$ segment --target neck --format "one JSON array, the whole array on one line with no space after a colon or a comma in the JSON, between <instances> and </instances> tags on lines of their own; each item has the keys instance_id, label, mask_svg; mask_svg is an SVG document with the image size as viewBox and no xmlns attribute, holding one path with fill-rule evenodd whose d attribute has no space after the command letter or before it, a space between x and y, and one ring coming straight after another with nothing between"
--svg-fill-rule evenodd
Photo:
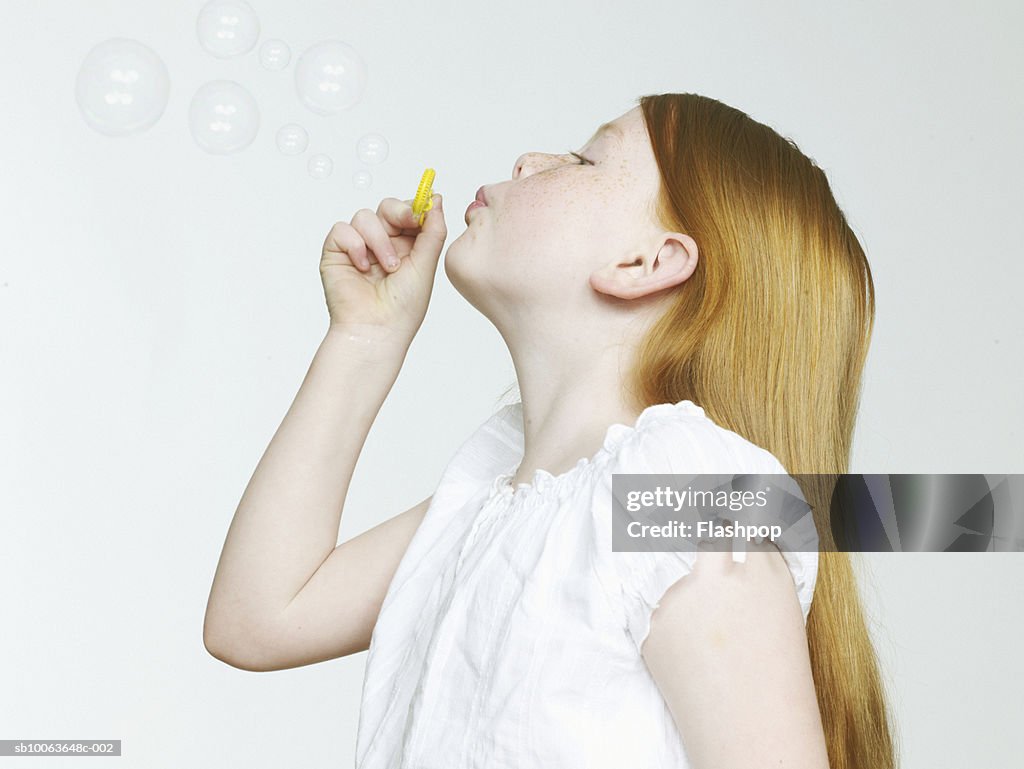
<instances>
[{"instance_id":1,"label":"neck","mask_svg":"<svg viewBox=\"0 0 1024 769\"><path fill-rule=\"evenodd\" d=\"M539 468L556 476L569 470L582 458L591 458L602 446L608 427L614 423L633 424L640 414L626 398L623 373L630 370L634 350L624 345L603 347L599 350L571 346L557 349L540 349L535 346L510 346L523 406L524 452L522 460L510 483L530 483Z\"/></svg>"}]
</instances>

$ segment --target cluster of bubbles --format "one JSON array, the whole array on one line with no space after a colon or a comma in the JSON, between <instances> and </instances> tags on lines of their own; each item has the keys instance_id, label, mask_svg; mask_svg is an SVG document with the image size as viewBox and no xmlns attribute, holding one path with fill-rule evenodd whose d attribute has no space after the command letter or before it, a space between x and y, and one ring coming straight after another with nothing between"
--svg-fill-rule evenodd
<instances>
[{"instance_id":1,"label":"cluster of bubbles","mask_svg":"<svg viewBox=\"0 0 1024 769\"><path fill-rule=\"evenodd\" d=\"M97 44L83 59L76 82L76 99L85 122L96 131L111 137L140 133L154 125L164 113L169 99L170 80L166 66L155 51L135 39L113 38ZM319 116L334 116L354 106L362 98L367 78L366 64L354 47L337 40L325 40L310 47L298 58L294 68L294 87L300 103ZM262 116L256 100L245 86L230 80L213 80L197 88L188 111L189 130L196 144L206 152L221 155L235 153L252 144L259 131ZM205 51L222 60L243 55L254 49L260 35L260 22L254 10L244 0L211 0L200 9L196 24L198 41ZM302 155L309 147L309 134L303 126L292 122L279 128L274 136L279 151L286 155ZM258 49L259 62L265 70L281 72L291 64L292 51L284 40L268 39ZM373 133L362 136L356 144L356 156L363 165L379 164L386 160L390 149L386 137ZM332 175L334 162L327 154L317 153L309 157L306 168L312 178L322 179ZM362 168L351 177L356 189L369 189L373 176Z\"/></svg>"}]
</instances>

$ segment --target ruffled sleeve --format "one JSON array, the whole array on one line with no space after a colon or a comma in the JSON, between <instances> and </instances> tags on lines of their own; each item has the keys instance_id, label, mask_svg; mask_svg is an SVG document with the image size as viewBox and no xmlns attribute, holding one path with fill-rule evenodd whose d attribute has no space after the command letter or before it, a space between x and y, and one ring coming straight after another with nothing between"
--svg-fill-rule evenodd
<instances>
[{"instance_id":1,"label":"ruffled sleeve","mask_svg":"<svg viewBox=\"0 0 1024 769\"><path fill-rule=\"evenodd\" d=\"M446 556L459 546L461 539L469 529L481 505L491 493L496 477L516 466L521 459L523 440L521 402L498 408L467 437L450 458L442 473L423 518L408 545L389 587L382 610L398 600L421 600L422 596L415 590L412 597L406 596L408 585L428 585L433 583L444 566Z\"/></svg>"},{"instance_id":2,"label":"ruffled sleeve","mask_svg":"<svg viewBox=\"0 0 1024 769\"><path fill-rule=\"evenodd\" d=\"M499 408L470 434L453 455L443 471L434 498L444 497L446 509L458 501L464 501L481 492L489 492L496 478L517 466L523 455L522 402L517 402Z\"/></svg>"},{"instance_id":3,"label":"ruffled sleeve","mask_svg":"<svg viewBox=\"0 0 1024 769\"><path fill-rule=\"evenodd\" d=\"M669 587L692 571L697 555L695 540L684 540L680 550L634 552L612 551L612 476L617 473L746 475L786 473L785 467L771 453L708 419L700 408L670 408L655 407L656 414L638 422L636 429L625 428L616 433L614 451L606 467L597 477L592 507L599 544L611 561L604 578L615 585L610 589L621 607L623 625L639 653L649 632L651 617ZM791 572L805 623L810 609L818 567L818 538L809 510L798 517L785 529L779 548ZM742 550L733 553L733 560L742 562L744 558ZM788 479L794 489L798 489L794 480Z\"/></svg>"}]
</instances>

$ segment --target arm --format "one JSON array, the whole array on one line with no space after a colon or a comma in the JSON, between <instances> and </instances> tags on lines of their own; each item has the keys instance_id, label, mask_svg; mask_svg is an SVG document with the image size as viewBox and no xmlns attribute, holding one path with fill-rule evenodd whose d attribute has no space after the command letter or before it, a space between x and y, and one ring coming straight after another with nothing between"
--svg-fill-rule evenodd
<instances>
[{"instance_id":1,"label":"arm","mask_svg":"<svg viewBox=\"0 0 1024 769\"><path fill-rule=\"evenodd\" d=\"M790 769L828 769L828 756L812 677L801 608L793 589L793 579L780 552L769 543L750 549L745 563L733 563L729 552L700 551L693 572L670 587L651 619L650 630L642 648L643 656L673 716L694 769L762 769L769 766Z\"/></svg>"},{"instance_id":2,"label":"arm","mask_svg":"<svg viewBox=\"0 0 1024 769\"><path fill-rule=\"evenodd\" d=\"M386 588L429 500L342 545L336 547L343 505L358 456L371 426L402 365L410 339L371 327L331 325L316 353L300 389L249 481L230 525L210 593L204 625L204 644L213 656L235 666L252 670L278 669L351 653L365 648Z\"/></svg>"}]
</instances>

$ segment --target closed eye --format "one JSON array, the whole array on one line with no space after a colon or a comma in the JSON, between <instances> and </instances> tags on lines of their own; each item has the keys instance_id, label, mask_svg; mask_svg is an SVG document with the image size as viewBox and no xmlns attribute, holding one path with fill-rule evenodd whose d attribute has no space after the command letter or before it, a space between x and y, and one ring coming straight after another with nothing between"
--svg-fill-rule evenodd
<instances>
[{"instance_id":1,"label":"closed eye","mask_svg":"<svg viewBox=\"0 0 1024 769\"><path fill-rule=\"evenodd\" d=\"M567 151L567 154L571 155L579 160L578 165L584 165L588 164L593 165L593 162L585 158L579 154L575 152L571 151Z\"/></svg>"}]
</instances>

